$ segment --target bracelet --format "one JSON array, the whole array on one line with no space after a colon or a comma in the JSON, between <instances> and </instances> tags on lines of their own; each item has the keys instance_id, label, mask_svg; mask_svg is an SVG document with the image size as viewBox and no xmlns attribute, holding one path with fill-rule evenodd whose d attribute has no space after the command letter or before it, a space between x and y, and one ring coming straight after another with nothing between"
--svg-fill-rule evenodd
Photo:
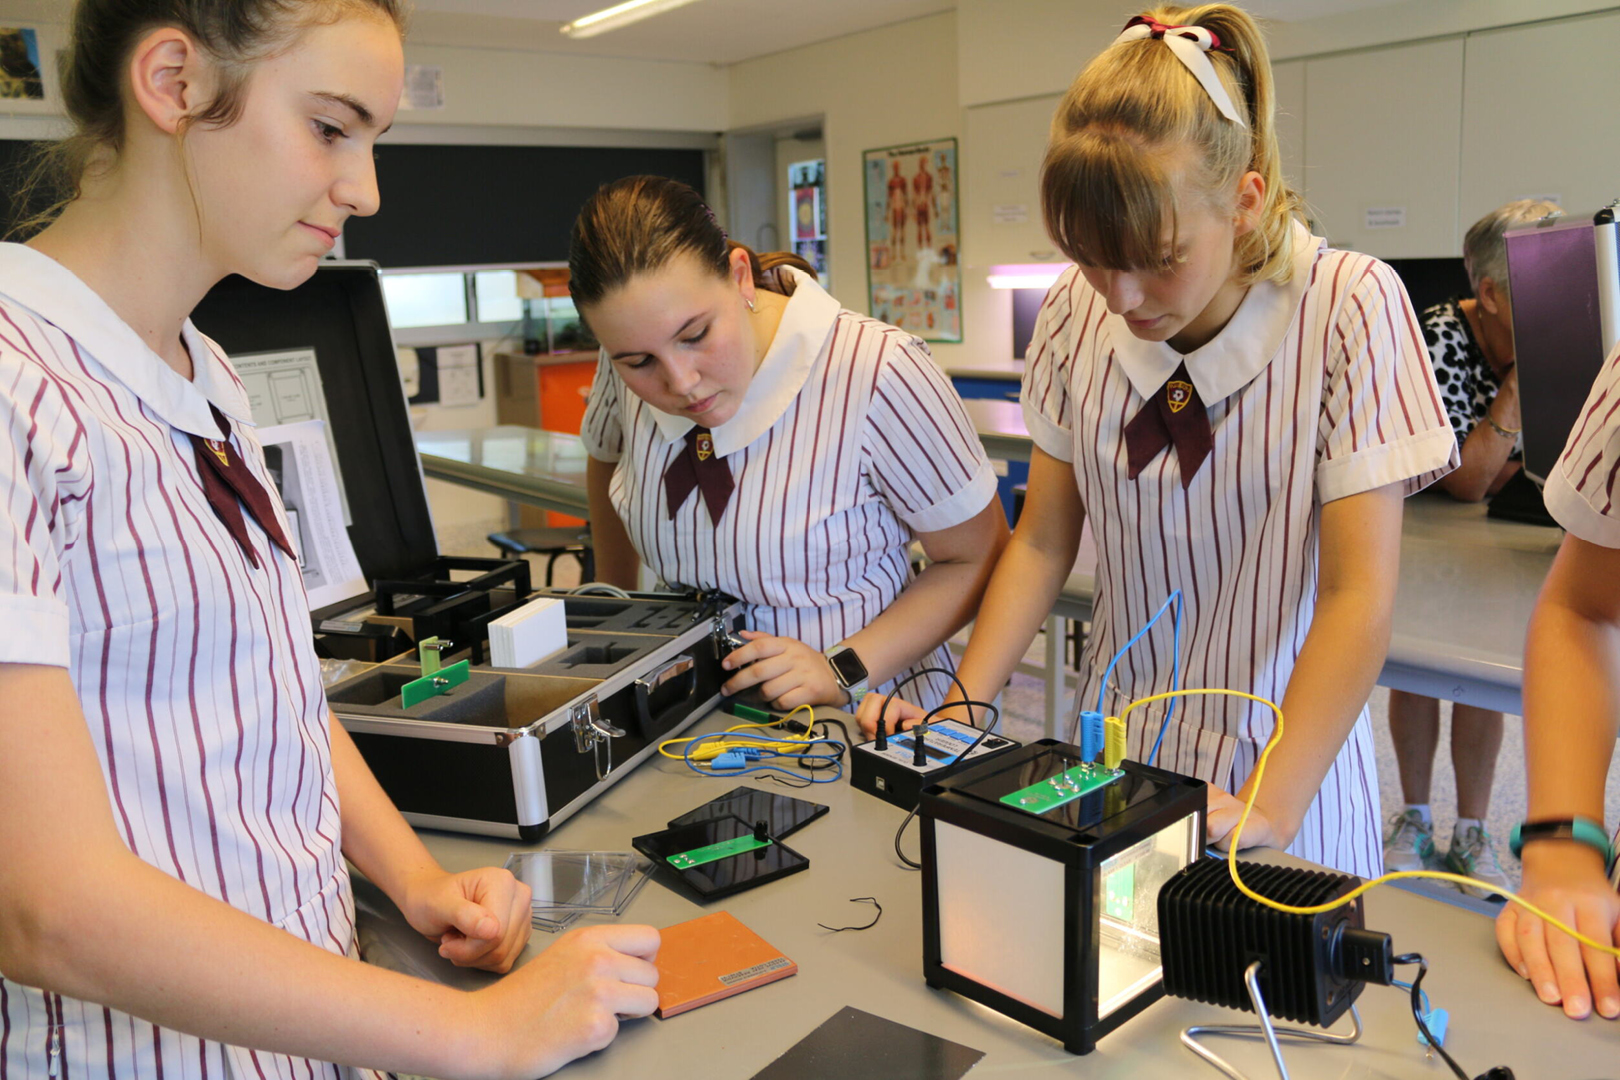
<instances>
[{"instance_id":1,"label":"bracelet","mask_svg":"<svg viewBox=\"0 0 1620 1080\"><path fill-rule=\"evenodd\" d=\"M1544 840L1570 840L1592 847L1602 854L1606 868L1613 859L1614 854L1609 836L1602 826L1586 818L1578 817L1537 822L1522 822L1514 826L1510 834L1509 845L1514 858L1520 857L1525 843Z\"/></svg>"},{"instance_id":2,"label":"bracelet","mask_svg":"<svg viewBox=\"0 0 1620 1080\"><path fill-rule=\"evenodd\" d=\"M1522 427L1513 429L1506 429L1497 423L1492 415L1488 411L1485 415L1485 420L1497 434L1506 438L1514 439L1523 431Z\"/></svg>"}]
</instances>

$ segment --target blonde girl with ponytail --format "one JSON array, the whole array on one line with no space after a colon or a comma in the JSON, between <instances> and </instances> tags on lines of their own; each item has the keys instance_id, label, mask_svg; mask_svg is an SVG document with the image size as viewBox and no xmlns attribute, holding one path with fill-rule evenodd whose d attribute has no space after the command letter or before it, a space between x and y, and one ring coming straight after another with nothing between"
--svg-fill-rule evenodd
<instances>
[{"instance_id":1,"label":"blonde girl with ponytail","mask_svg":"<svg viewBox=\"0 0 1620 1080\"><path fill-rule=\"evenodd\" d=\"M1250 15L1228 3L1148 9L1079 75L1056 110L1042 175L1043 218L1055 242L1075 264L1050 289L1035 330L1021 398L1035 446L1025 510L992 579L959 671L968 694L981 700L1000 691L1070 572L1088 513L1098 552L1097 591L1076 706L1117 716L1130 701L1171 689L1179 656L1181 686L1241 689L1279 702L1289 719L1243 839L1366 877L1381 872L1380 802L1366 701L1387 650L1396 581L1403 498L1457 466L1456 447L1406 292L1391 268L1365 255L1331 249L1308 230L1280 168L1272 74L1263 35ZM1211 783L1208 840L1220 843L1235 826L1250 773L1273 728L1268 709L1213 695L1133 711L1128 755ZM1180 633L1167 612L1104 677L1111 659L1179 591ZM877 701L861 717L875 722Z\"/></svg>"}]
</instances>

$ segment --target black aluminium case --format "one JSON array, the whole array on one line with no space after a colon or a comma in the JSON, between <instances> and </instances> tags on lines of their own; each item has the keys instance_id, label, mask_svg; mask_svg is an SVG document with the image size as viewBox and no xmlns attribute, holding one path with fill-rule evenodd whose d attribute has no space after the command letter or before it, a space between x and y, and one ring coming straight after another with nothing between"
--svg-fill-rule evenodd
<instances>
[{"instance_id":1,"label":"black aluminium case","mask_svg":"<svg viewBox=\"0 0 1620 1080\"><path fill-rule=\"evenodd\" d=\"M536 841L653 753L658 741L678 733L715 705L723 679L715 628L734 629L740 624L740 604L713 609L674 595L639 594L628 600L596 596L567 599L569 647L531 670L509 671L477 664L468 682L411 709L402 708L399 689L421 673L411 652L369 666L328 688L329 702L393 801L414 825ZM376 264L326 260L308 282L290 291L273 290L234 276L218 284L192 314L194 323L229 355L314 348L352 519L349 535L366 581L416 578L440 559ZM370 599L364 595L314 613L313 633L324 620ZM447 665L467 657L466 650L443 658Z\"/></svg>"}]
</instances>

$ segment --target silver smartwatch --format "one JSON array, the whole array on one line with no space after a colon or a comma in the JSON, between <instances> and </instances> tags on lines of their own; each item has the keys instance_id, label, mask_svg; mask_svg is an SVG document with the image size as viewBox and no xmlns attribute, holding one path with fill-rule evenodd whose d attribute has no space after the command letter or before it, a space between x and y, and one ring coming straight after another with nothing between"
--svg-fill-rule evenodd
<instances>
[{"instance_id":1,"label":"silver smartwatch","mask_svg":"<svg viewBox=\"0 0 1620 1080\"><path fill-rule=\"evenodd\" d=\"M861 699L868 691L868 671L856 652L851 647L839 646L825 652L839 686L845 691L849 698L849 707L853 709L858 706Z\"/></svg>"}]
</instances>

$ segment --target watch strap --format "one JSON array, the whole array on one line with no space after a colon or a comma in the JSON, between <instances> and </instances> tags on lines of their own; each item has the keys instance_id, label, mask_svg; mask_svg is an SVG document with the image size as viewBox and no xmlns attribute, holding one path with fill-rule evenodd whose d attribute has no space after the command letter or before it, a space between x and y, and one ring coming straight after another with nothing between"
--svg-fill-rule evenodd
<instances>
[{"instance_id":1,"label":"watch strap","mask_svg":"<svg viewBox=\"0 0 1620 1080\"><path fill-rule=\"evenodd\" d=\"M1514 826L1509 837L1510 850L1515 857L1520 857L1525 844L1542 840L1571 840L1594 848L1603 855L1606 867L1613 860L1614 852L1609 836L1604 827L1589 819L1581 817L1531 822L1522 822Z\"/></svg>"}]
</instances>

